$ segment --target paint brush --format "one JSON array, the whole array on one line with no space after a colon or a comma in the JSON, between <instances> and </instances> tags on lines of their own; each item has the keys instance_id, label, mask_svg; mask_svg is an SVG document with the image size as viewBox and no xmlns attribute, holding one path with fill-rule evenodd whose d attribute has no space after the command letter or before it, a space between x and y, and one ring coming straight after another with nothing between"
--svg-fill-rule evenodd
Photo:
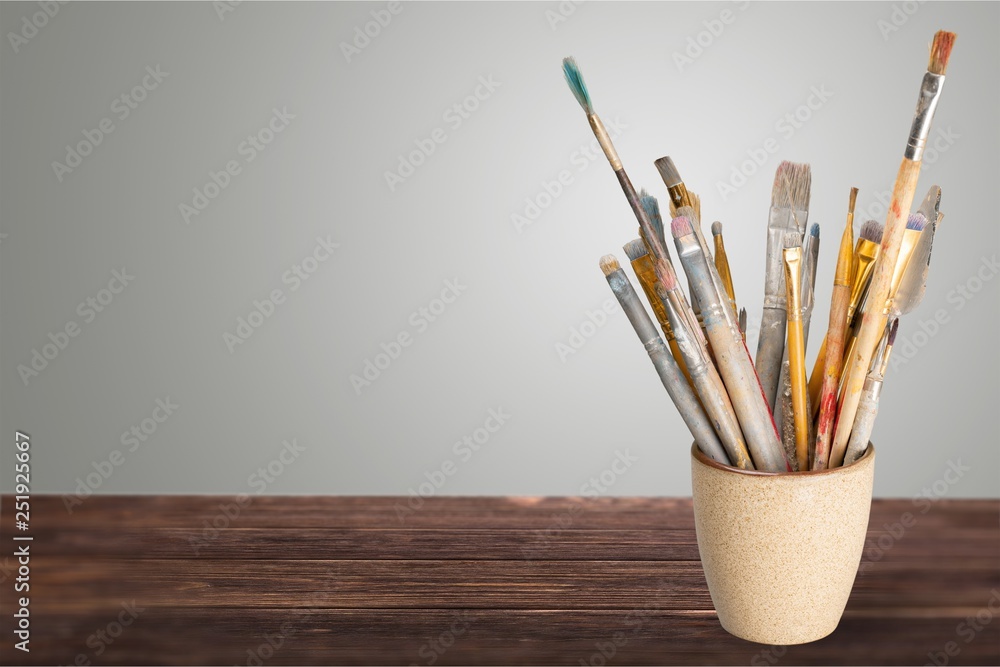
<instances>
[{"instance_id":1,"label":"paint brush","mask_svg":"<svg viewBox=\"0 0 1000 667\"><path fill-rule=\"evenodd\" d=\"M807 219L811 184L811 170L809 165L782 161L777 170L772 190L772 197L768 223L763 314L756 356L756 367L768 405L773 407L776 397L785 340L786 312L786 296L782 255L785 233L791 231L804 233Z\"/></svg>"},{"instance_id":2,"label":"paint brush","mask_svg":"<svg viewBox=\"0 0 1000 667\"><path fill-rule=\"evenodd\" d=\"M665 242L661 242L649 217L641 205L639 196L624 169L622 163L602 121L593 109L592 102L581 73L573 57L563 58L563 71L565 79L576 100L584 111L593 132L616 176L624 194L639 224L642 236L654 260L654 265L662 260L670 263ZM671 266L658 268L658 276L661 271L672 272Z\"/></svg>"},{"instance_id":3,"label":"paint brush","mask_svg":"<svg viewBox=\"0 0 1000 667\"><path fill-rule=\"evenodd\" d=\"M804 338L801 294L803 249L796 242L793 235L789 235L789 243L783 250L787 305L787 348L789 360L789 370L788 374L791 386L792 410L794 421L795 448L798 471L808 470L809 429L809 420L804 359Z\"/></svg>"},{"instance_id":4,"label":"paint brush","mask_svg":"<svg viewBox=\"0 0 1000 667\"><path fill-rule=\"evenodd\" d=\"M688 335L682 319L683 315L675 310L667 297L664 285L656 284L661 299L666 305L667 313L677 332L676 341L681 351L694 388L730 459L736 467L744 469L754 469L732 404L718 371L705 355L704 350L696 340Z\"/></svg>"},{"instance_id":5,"label":"paint brush","mask_svg":"<svg viewBox=\"0 0 1000 667\"><path fill-rule=\"evenodd\" d=\"M668 353L667 348L625 273L613 255L606 255L600 259L600 267L618 301L646 350L661 381L699 447L708 457L729 466L729 460L714 430L691 387L685 379L673 357Z\"/></svg>"},{"instance_id":6,"label":"paint brush","mask_svg":"<svg viewBox=\"0 0 1000 667\"><path fill-rule=\"evenodd\" d=\"M689 192L670 156L664 156L654 161L654 165L657 169L670 195L670 205L672 217L684 216L689 217L696 231L699 241L706 256L712 257L700 228L700 202L694 194ZM691 307L704 333L703 317L700 306L692 290L691 292Z\"/></svg>"},{"instance_id":7,"label":"paint brush","mask_svg":"<svg viewBox=\"0 0 1000 667\"><path fill-rule=\"evenodd\" d=\"M843 362L843 350L847 327L848 308L850 303L853 262L853 210L858 188L852 188L847 222L842 237L836 267L832 292L828 331L817 362L822 362L824 368L818 402L819 406L812 470L823 470L828 467L830 447L837 404L837 394Z\"/></svg>"},{"instance_id":8,"label":"paint brush","mask_svg":"<svg viewBox=\"0 0 1000 667\"><path fill-rule=\"evenodd\" d=\"M885 328L887 315L892 305L890 299L891 281L905 230L907 215L911 208L919 176L924 149L943 84L955 37L954 33L939 31L934 37L928 67L922 82L916 110L893 191L879 257L875 262L868 294L870 306L863 315L855 350L845 371L847 378L841 398L831 455L831 465L837 464L843 457L855 419L865 381L878 340Z\"/></svg>"},{"instance_id":9,"label":"paint brush","mask_svg":"<svg viewBox=\"0 0 1000 667\"><path fill-rule=\"evenodd\" d=\"M730 301L731 306L735 312L738 312L735 296L734 286L727 254L724 243L722 222L716 221L711 226L714 242L714 254L715 264Z\"/></svg>"},{"instance_id":10,"label":"paint brush","mask_svg":"<svg viewBox=\"0 0 1000 667\"><path fill-rule=\"evenodd\" d=\"M640 238L629 242L622 247L629 259L641 287L659 323L672 354L690 384L691 378L680 350L677 343L674 331L668 317L664 301L660 299L655 288L659 282L656 275L652 258L649 254L645 242Z\"/></svg>"},{"instance_id":11,"label":"paint brush","mask_svg":"<svg viewBox=\"0 0 1000 667\"><path fill-rule=\"evenodd\" d=\"M714 265L705 255L689 220L685 216L672 220L671 230L682 266L703 308L705 327L717 361L717 366L737 416L756 469L768 471L786 471L791 468L785 458L775 426L738 326L727 303L721 299L713 277Z\"/></svg>"},{"instance_id":12,"label":"paint brush","mask_svg":"<svg viewBox=\"0 0 1000 667\"><path fill-rule=\"evenodd\" d=\"M666 245L665 234L662 217L657 199L651 195L643 188L640 191L640 205L649 217L660 243Z\"/></svg>"},{"instance_id":13,"label":"paint brush","mask_svg":"<svg viewBox=\"0 0 1000 667\"><path fill-rule=\"evenodd\" d=\"M874 366L866 378L854 425L844 461L844 466L852 463L864 453L868 447L874 424L878 411L878 405L891 352L896 336L899 322L898 318L893 320L887 331L887 336L884 346L880 344L880 349L876 355Z\"/></svg>"},{"instance_id":14,"label":"paint brush","mask_svg":"<svg viewBox=\"0 0 1000 667\"><path fill-rule=\"evenodd\" d=\"M883 230L882 224L870 219L862 225L853 256L851 295L847 313L847 324L848 330L845 337L844 360L848 358L853 350L853 343L855 335L854 326L857 314L867 292L873 264L879 253ZM810 379L810 398L818 397L822 380L822 370L818 359ZM825 341L818 356L825 356ZM813 406L817 405L814 399Z\"/></svg>"},{"instance_id":15,"label":"paint brush","mask_svg":"<svg viewBox=\"0 0 1000 667\"><path fill-rule=\"evenodd\" d=\"M814 222L803 246L801 272L801 314L803 330L804 352L807 348L814 300L816 271L818 260L820 233L819 225ZM786 347L783 355L778 394L774 406L775 422L782 425L782 436L788 450L788 437L794 437L792 430L785 431L785 425L793 426L791 420L782 417L790 415L791 401L791 387L788 375L789 370L788 351Z\"/></svg>"}]
</instances>

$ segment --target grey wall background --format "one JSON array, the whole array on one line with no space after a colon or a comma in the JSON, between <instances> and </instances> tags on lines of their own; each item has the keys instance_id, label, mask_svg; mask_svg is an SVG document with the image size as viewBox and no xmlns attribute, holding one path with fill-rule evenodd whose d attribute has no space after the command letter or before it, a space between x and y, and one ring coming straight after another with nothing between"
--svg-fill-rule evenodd
<instances>
[{"instance_id":1,"label":"grey wall background","mask_svg":"<svg viewBox=\"0 0 1000 667\"><path fill-rule=\"evenodd\" d=\"M875 493L884 496L996 496L1000 464L996 201L1000 63L996 3L406 4L393 16L384 4L66 4L34 32L21 21L41 11L37 4L3 3L0 78L0 411L2 489L11 492L14 430L30 432L35 493L216 493L409 494L433 478L445 494L578 494L620 455L635 460L604 494L689 494L688 435L621 312L613 312L577 352L563 359L557 350L611 296L596 261L633 237L636 225L605 161L582 156L592 134L561 78L560 58L576 55L601 115L623 127L616 143L634 182L666 198L652 161L669 152L703 200L705 218L723 220L740 303L758 318L762 299L764 229L774 170L783 158L813 164L812 216L824 233L811 350L825 331L834 260L849 186L860 186L858 221L884 218L884 203L892 187L933 32L944 27L960 34L917 196L941 184L944 213L924 305L905 320L873 440L881 447ZM781 146L736 192L723 197L718 184L771 137ZM404 331L413 341L359 395L350 379ZM188 224L179 209L232 159L241 170ZM393 190L384 175L439 127L446 140ZM275 289L285 299L232 353L224 337ZM104 119L115 128L60 181L52 166ZM314 252L318 236L340 245L298 288L282 277ZM72 321L80 330L35 377L18 372ZM276 108L294 116L252 160L242 143L268 126ZM142 83L148 67L168 73L125 117L120 97ZM477 450L454 444L485 425L491 408L510 416ZM178 407L141 442L127 434L167 398ZM373 20L372 12L392 20L348 59L341 47ZM418 323L450 279L466 289L431 322ZM724 27L693 61L679 67L674 58L706 29ZM826 97L792 133L781 119L807 102L814 87ZM496 86L463 117L447 111L474 94L484 78ZM511 216L525 213L527 199L547 205L530 225L518 229ZM122 267L133 278L120 293L101 292ZM548 202L542 194L564 169L572 181ZM91 315L87 297L112 301ZM712 24L727 9L732 22Z\"/></svg>"}]
</instances>

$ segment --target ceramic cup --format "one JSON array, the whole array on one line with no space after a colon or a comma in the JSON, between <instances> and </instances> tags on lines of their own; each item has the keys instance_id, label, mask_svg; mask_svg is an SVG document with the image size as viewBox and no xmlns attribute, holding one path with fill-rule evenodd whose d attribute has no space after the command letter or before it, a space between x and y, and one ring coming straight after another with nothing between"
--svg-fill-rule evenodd
<instances>
[{"instance_id":1,"label":"ceramic cup","mask_svg":"<svg viewBox=\"0 0 1000 667\"><path fill-rule=\"evenodd\" d=\"M821 639L836 629L852 589L864 546L871 506L875 453L872 444L854 464L829 470L798 473L773 473L743 470L719 464L705 456L695 445L692 449L693 504L698 546L710 593L722 627L733 635L750 641L778 645L800 644Z\"/></svg>"}]
</instances>

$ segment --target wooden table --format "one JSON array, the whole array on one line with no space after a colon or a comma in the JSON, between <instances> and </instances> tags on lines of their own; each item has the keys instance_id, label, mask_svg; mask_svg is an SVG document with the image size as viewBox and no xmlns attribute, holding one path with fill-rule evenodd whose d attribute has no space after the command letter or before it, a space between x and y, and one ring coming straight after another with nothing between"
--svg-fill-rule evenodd
<instances>
[{"instance_id":1,"label":"wooden table","mask_svg":"<svg viewBox=\"0 0 1000 667\"><path fill-rule=\"evenodd\" d=\"M782 648L749 643L726 634L717 621L699 560L689 498L429 498L413 509L405 497L266 497L104 496L87 498L69 514L61 497L33 497L30 527L30 654L12 649L15 577L12 497L4 496L0 516L1 663L5 664L495 664L928 664L1000 664L1000 500L874 501L865 558L842 623L832 636L810 645ZM900 521L908 511L917 523L905 528Z\"/></svg>"}]
</instances>

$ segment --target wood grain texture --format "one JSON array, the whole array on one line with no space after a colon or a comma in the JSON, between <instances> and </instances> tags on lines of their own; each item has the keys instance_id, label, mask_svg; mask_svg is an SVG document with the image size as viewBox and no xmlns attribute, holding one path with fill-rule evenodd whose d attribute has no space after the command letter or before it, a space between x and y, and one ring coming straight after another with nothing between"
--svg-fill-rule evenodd
<instances>
[{"instance_id":1,"label":"wood grain texture","mask_svg":"<svg viewBox=\"0 0 1000 667\"><path fill-rule=\"evenodd\" d=\"M689 499L619 498L430 498L411 512L404 497L90 497L69 512L60 497L32 497L31 653L12 650L15 563L10 547L0 551L0 661L4 664L503 664L925 664L954 642L948 664L1000 664L1000 501L874 501L863 563L841 625L833 635L813 644L783 648L753 644L729 636L718 624L699 563ZM0 543L11 546L12 498L0 497ZM907 512L915 523L902 527Z\"/></svg>"}]
</instances>

